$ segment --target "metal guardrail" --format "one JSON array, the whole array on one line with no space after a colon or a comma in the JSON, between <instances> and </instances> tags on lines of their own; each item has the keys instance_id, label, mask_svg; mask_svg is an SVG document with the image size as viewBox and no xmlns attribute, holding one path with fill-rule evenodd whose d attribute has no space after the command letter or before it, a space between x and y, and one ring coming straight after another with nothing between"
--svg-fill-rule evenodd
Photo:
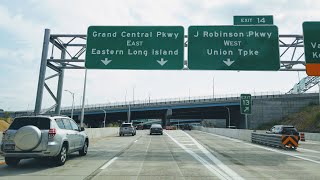
<instances>
[{"instance_id":1,"label":"metal guardrail","mask_svg":"<svg viewBox=\"0 0 320 180\"><path fill-rule=\"evenodd\" d=\"M272 134L264 134L260 133L252 132L251 136L251 140L252 142L269 146L278 147L285 149L287 148L287 147L296 149L298 146L298 137L293 135Z\"/></svg>"}]
</instances>

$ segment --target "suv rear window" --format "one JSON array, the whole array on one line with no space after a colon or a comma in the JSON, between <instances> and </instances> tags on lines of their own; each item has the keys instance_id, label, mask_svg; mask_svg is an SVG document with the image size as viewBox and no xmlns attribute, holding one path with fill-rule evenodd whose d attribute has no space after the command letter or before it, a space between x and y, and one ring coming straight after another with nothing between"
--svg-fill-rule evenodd
<instances>
[{"instance_id":1,"label":"suv rear window","mask_svg":"<svg viewBox=\"0 0 320 180\"><path fill-rule=\"evenodd\" d=\"M131 124L122 124L121 127L131 127Z\"/></svg>"},{"instance_id":2,"label":"suv rear window","mask_svg":"<svg viewBox=\"0 0 320 180\"><path fill-rule=\"evenodd\" d=\"M296 134L297 133L297 129L293 127L283 127L283 128L282 132L286 134Z\"/></svg>"},{"instance_id":3,"label":"suv rear window","mask_svg":"<svg viewBox=\"0 0 320 180\"><path fill-rule=\"evenodd\" d=\"M50 129L50 119L41 117L22 117L20 118L15 118L11 125L10 125L9 129L12 130L17 130L24 126L31 125L38 127L41 130L45 130Z\"/></svg>"}]
</instances>

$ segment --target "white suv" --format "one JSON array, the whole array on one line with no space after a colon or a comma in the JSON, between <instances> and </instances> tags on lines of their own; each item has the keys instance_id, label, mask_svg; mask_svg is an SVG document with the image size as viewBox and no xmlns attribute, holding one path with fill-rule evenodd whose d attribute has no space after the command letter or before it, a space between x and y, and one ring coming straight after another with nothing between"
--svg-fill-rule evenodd
<instances>
[{"instance_id":1,"label":"white suv","mask_svg":"<svg viewBox=\"0 0 320 180\"><path fill-rule=\"evenodd\" d=\"M32 158L50 157L55 161L57 165L64 165L67 159L67 155L74 152L78 152L82 156L86 155L89 144L89 139L83 128L79 128L73 119L65 116L27 116L23 117L16 117L8 129L3 134L1 148L5 161L8 166L17 166L21 159Z\"/></svg>"},{"instance_id":2,"label":"white suv","mask_svg":"<svg viewBox=\"0 0 320 180\"><path fill-rule=\"evenodd\" d=\"M124 136L125 134L129 134L133 136L136 135L136 130L132 123L122 123L122 125L120 127L119 136Z\"/></svg>"}]
</instances>

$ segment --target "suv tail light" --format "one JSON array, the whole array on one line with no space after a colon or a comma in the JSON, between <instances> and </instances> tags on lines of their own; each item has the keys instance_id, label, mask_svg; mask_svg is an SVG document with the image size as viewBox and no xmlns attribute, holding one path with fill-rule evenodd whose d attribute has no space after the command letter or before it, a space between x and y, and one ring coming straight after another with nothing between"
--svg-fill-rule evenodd
<instances>
[{"instance_id":1,"label":"suv tail light","mask_svg":"<svg viewBox=\"0 0 320 180\"><path fill-rule=\"evenodd\" d=\"M49 138L53 138L56 134L56 129L49 129L49 133L48 134Z\"/></svg>"}]
</instances>

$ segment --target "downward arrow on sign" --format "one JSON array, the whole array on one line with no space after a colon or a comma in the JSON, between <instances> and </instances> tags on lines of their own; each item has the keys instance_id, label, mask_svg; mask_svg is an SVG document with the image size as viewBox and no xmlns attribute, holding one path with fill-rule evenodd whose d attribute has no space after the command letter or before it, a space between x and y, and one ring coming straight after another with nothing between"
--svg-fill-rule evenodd
<instances>
[{"instance_id":1,"label":"downward arrow on sign","mask_svg":"<svg viewBox=\"0 0 320 180\"><path fill-rule=\"evenodd\" d=\"M103 59L105 60L100 60L106 65L107 65L113 60L108 60L108 58Z\"/></svg>"},{"instance_id":2,"label":"downward arrow on sign","mask_svg":"<svg viewBox=\"0 0 320 180\"><path fill-rule=\"evenodd\" d=\"M164 60L164 58L160 58L162 59L156 61L162 66L165 64L167 64L165 63L169 60Z\"/></svg>"},{"instance_id":3,"label":"downward arrow on sign","mask_svg":"<svg viewBox=\"0 0 320 180\"><path fill-rule=\"evenodd\" d=\"M231 61L229 57L226 61L222 61L228 66L230 66L236 61Z\"/></svg>"}]
</instances>

